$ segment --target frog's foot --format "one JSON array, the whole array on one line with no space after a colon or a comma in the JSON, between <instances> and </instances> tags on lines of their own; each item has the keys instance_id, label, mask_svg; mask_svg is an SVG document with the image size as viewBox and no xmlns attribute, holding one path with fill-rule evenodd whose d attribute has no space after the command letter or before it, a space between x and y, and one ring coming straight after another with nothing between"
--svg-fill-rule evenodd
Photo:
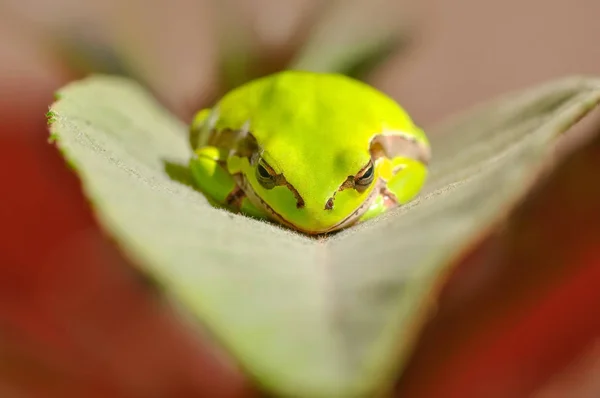
<instances>
[{"instance_id":1,"label":"frog's foot","mask_svg":"<svg viewBox=\"0 0 600 398\"><path fill-rule=\"evenodd\" d=\"M365 213L359 218L359 223L373 218L384 213L390 209L396 207L398 203L395 197L386 189L382 188L380 192Z\"/></svg>"},{"instance_id":2,"label":"frog's foot","mask_svg":"<svg viewBox=\"0 0 600 398\"><path fill-rule=\"evenodd\" d=\"M407 158L397 158L393 160L392 168L393 166L392 176L387 182L382 185L378 196L366 212L360 218L360 222L370 219L400 205L405 204L415 198L423 186L427 175L427 167L422 163L416 160Z\"/></svg>"},{"instance_id":3,"label":"frog's foot","mask_svg":"<svg viewBox=\"0 0 600 398\"><path fill-rule=\"evenodd\" d=\"M199 190L203 192L213 204L229 209L230 211L242 213L257 218L265 218L264 212L255 207L248 199L245 193L236 183L234 179L229 173L226 168L223 151L211 146L207 146L199 149L194 153L197 155L190 160L190 169L195 183Z\"/></svg>"}]
</instances>

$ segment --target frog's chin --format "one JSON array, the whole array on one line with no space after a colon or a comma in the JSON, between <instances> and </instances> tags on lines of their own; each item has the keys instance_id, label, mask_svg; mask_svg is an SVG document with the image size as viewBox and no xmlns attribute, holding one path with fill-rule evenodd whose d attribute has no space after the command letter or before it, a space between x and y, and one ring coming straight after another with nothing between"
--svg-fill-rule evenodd
<instances>
[{"instance_id":1,"label":"frog's chin","mask_svg":"<svg viewBox=\"0 0 600 398\"><path fill-rule=\"evenodd\" d=\"M249 200L257 207L263 210L269 217L272 220L295 230L311 235L319 235L334 232L352 225L356 223L360 218L370 207L381 192L384 182L380 180L376 182L375 188L371 191L369 195L353 212L336 224L317 229L310 229L299 226L288 220L276 211L256 194L245 178L240 175L237 182L244 192Z\"/></svg>"},{"instance_id":2,"label":"frog's chin","mask_svg":"<svg viewBox=\"0 0 600 398\"><path fill-rule=\"evenodd\" d=\"M368 197L349 215L338 223L328 229L320 232L316 232L315 234L318 234L334 232L351 226L359 221L361 217L371 206L380 193L384 183L382 180L378 180L374 189L370 192Z\"/></svg>"}]
</instances>

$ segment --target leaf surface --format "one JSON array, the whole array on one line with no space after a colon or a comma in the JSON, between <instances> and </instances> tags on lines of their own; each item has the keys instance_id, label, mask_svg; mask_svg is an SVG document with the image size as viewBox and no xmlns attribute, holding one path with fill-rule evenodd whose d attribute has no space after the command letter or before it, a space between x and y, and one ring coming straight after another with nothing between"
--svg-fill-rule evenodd
<instances>
[{"instance_id":1,"label":"leaf surface","mask_svg":"<svg viewBox=\"0 0 600 398\"><path fill-rule=\"evenodd\" d=\"M600 82L594 79L572 78L552 83L484 105L431 135L434 156L429 183L419 199L377 219L324 239L313 239L279 227L213 208L200 193L170 177L167 171L177 165L185 166L191 153L187 145L187 127L165 111L142 87L124 78L95 76L65 87L50 112L51 133L67 161L74 167L100 222L145 274L152 276L184 313L203 323L261 385L280 396L349 397L369 395L389 388L411 351L414 339L434 307L438 289L458 256L505 215L528 191L554 139L600 102Z\"/></svg>"},{"instance_id":2,"label":"leaf surface","mask_svg":"<svg viewBox=\"0 0 600 398\"><path fill-rule=\"evenodd\" d=\"M306 39L289 65L289 69L294 69L341 73L357 78L363 78L393 55L405 50L412 40L414 12L410 2L400 1L375 0L370 2L354 1L329 0L321 3L316 9Z\"/></svg>"}]
</instances>

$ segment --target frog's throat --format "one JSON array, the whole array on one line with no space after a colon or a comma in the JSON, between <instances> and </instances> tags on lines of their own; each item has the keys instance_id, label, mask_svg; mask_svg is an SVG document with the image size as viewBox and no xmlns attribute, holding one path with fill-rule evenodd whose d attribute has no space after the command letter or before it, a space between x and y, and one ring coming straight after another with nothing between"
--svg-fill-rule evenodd
<instances>
[{"instance_id":1,"label":"frog's throat","mask_svg":"<svg viewBox=\"0 0 600 398\"><path fill-rule=\"evenodd\" d=\"M357 209L333 227L325 232L332 232L350 226L358 221L363 214L369 209L375 200L385 189L386 185L384 180L378 179L375 184L376 184L375 188L370 192L368 197L362 203Z\"/></svg>"},{"instance_id":2,"label":"frog's throat","mask_svg":"<svg viewBox=\"0 0 600 398\"><path fill-rule=\"evenodd\" d=\"M300 231L310 235L317 235L336 231L348 227L357 222L364 213L368 210L375 200L385 189L385 181L381 179L377 179L375 188L369 194L363 203L349 215L339 222L328 228L320 230L308 230L297 226L278 213L267 203L257 195L243 174L235 174L234 178L239 187L246 193L246 197L256 206L264 210L271 219L292 229Z\"/></svg>"}]
</instances>

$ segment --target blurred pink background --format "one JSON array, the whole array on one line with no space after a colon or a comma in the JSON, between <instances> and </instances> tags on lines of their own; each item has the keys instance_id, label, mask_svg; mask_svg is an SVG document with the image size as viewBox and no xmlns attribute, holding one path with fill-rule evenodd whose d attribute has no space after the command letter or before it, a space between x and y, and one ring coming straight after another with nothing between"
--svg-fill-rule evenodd
<instances>
[{"instance_id":1,"label":"blurred pink background","mask_svg":"<svg viewBox=\"0 0 600 398\"><path fill-rule=\"evenodd\" d=\"M459 0L452 2L425 0L417 1L377 1L387 6L401 24L410 19L415 37L409 51L392 58L373 74L371 81L400 100L421 123L428 126L457 111L500 93L570 74L597 74L600 67L600 48L594 45L594 39L600 31L597 22L600 4L590 0L575 0L571 2L532 0L527 2ZM80 37L99 39L116 48L136 75L144 79L175 109L187 116L202 97L213 91L217 65L213 62L218 51L214 35L218 20L218 5L227 11L236 10L255 33L255 39L261 48L271 52L283 51L291 43L305 19L321 2L313 0L279 2L264 0L228 0L222 1L180 0L176 1L156 0L150 3L140 0L94 2L69 0L46 1L36 0L3 0L0 9L2 32L2 88L28 77L56 85L58 66L52 56L51 35L70 33Z\"/></svg>"},{"instance_id":2,"label":"blurred pink background","mask_svg":"<svg viewBox=\"0 0 600 398\"><path fill-rule=\"evenodd\" d=\"M196 342L188 327L172 315L127 267L124 259L97 229L75 178L47 139L45 115L54 90L94 68L80 58L66 58L60 39L90 38L113 48L129 72L146 83L168 107L185 119L218 91L218 45L213 34L218 26L217 6L238 11L255 32L257 47L270 54L284 54L296 38L295 34L318 1L244 1L156 0L150 1L0 0L0 321L0 396L109 396L138 397L197 396L198 391L211 391L212 396L251 396L256 393L240 375L234 362L209 344ZM600 33L600 2L590 0L556 1L479 1L475 0L388 2L400 22L410 21L415 38L407 51L391 58L370 76L370 81L399 100L425 129L467 107L504 92L570 74L600 75L600 48L596 43ZM581 360L598 369L598 349ZM555 369L576 360L582 348L578 346ZM540 389L539 397L566 396ZM592 341L595 334L583 334Z\"/></svg>"}]
</instances>

